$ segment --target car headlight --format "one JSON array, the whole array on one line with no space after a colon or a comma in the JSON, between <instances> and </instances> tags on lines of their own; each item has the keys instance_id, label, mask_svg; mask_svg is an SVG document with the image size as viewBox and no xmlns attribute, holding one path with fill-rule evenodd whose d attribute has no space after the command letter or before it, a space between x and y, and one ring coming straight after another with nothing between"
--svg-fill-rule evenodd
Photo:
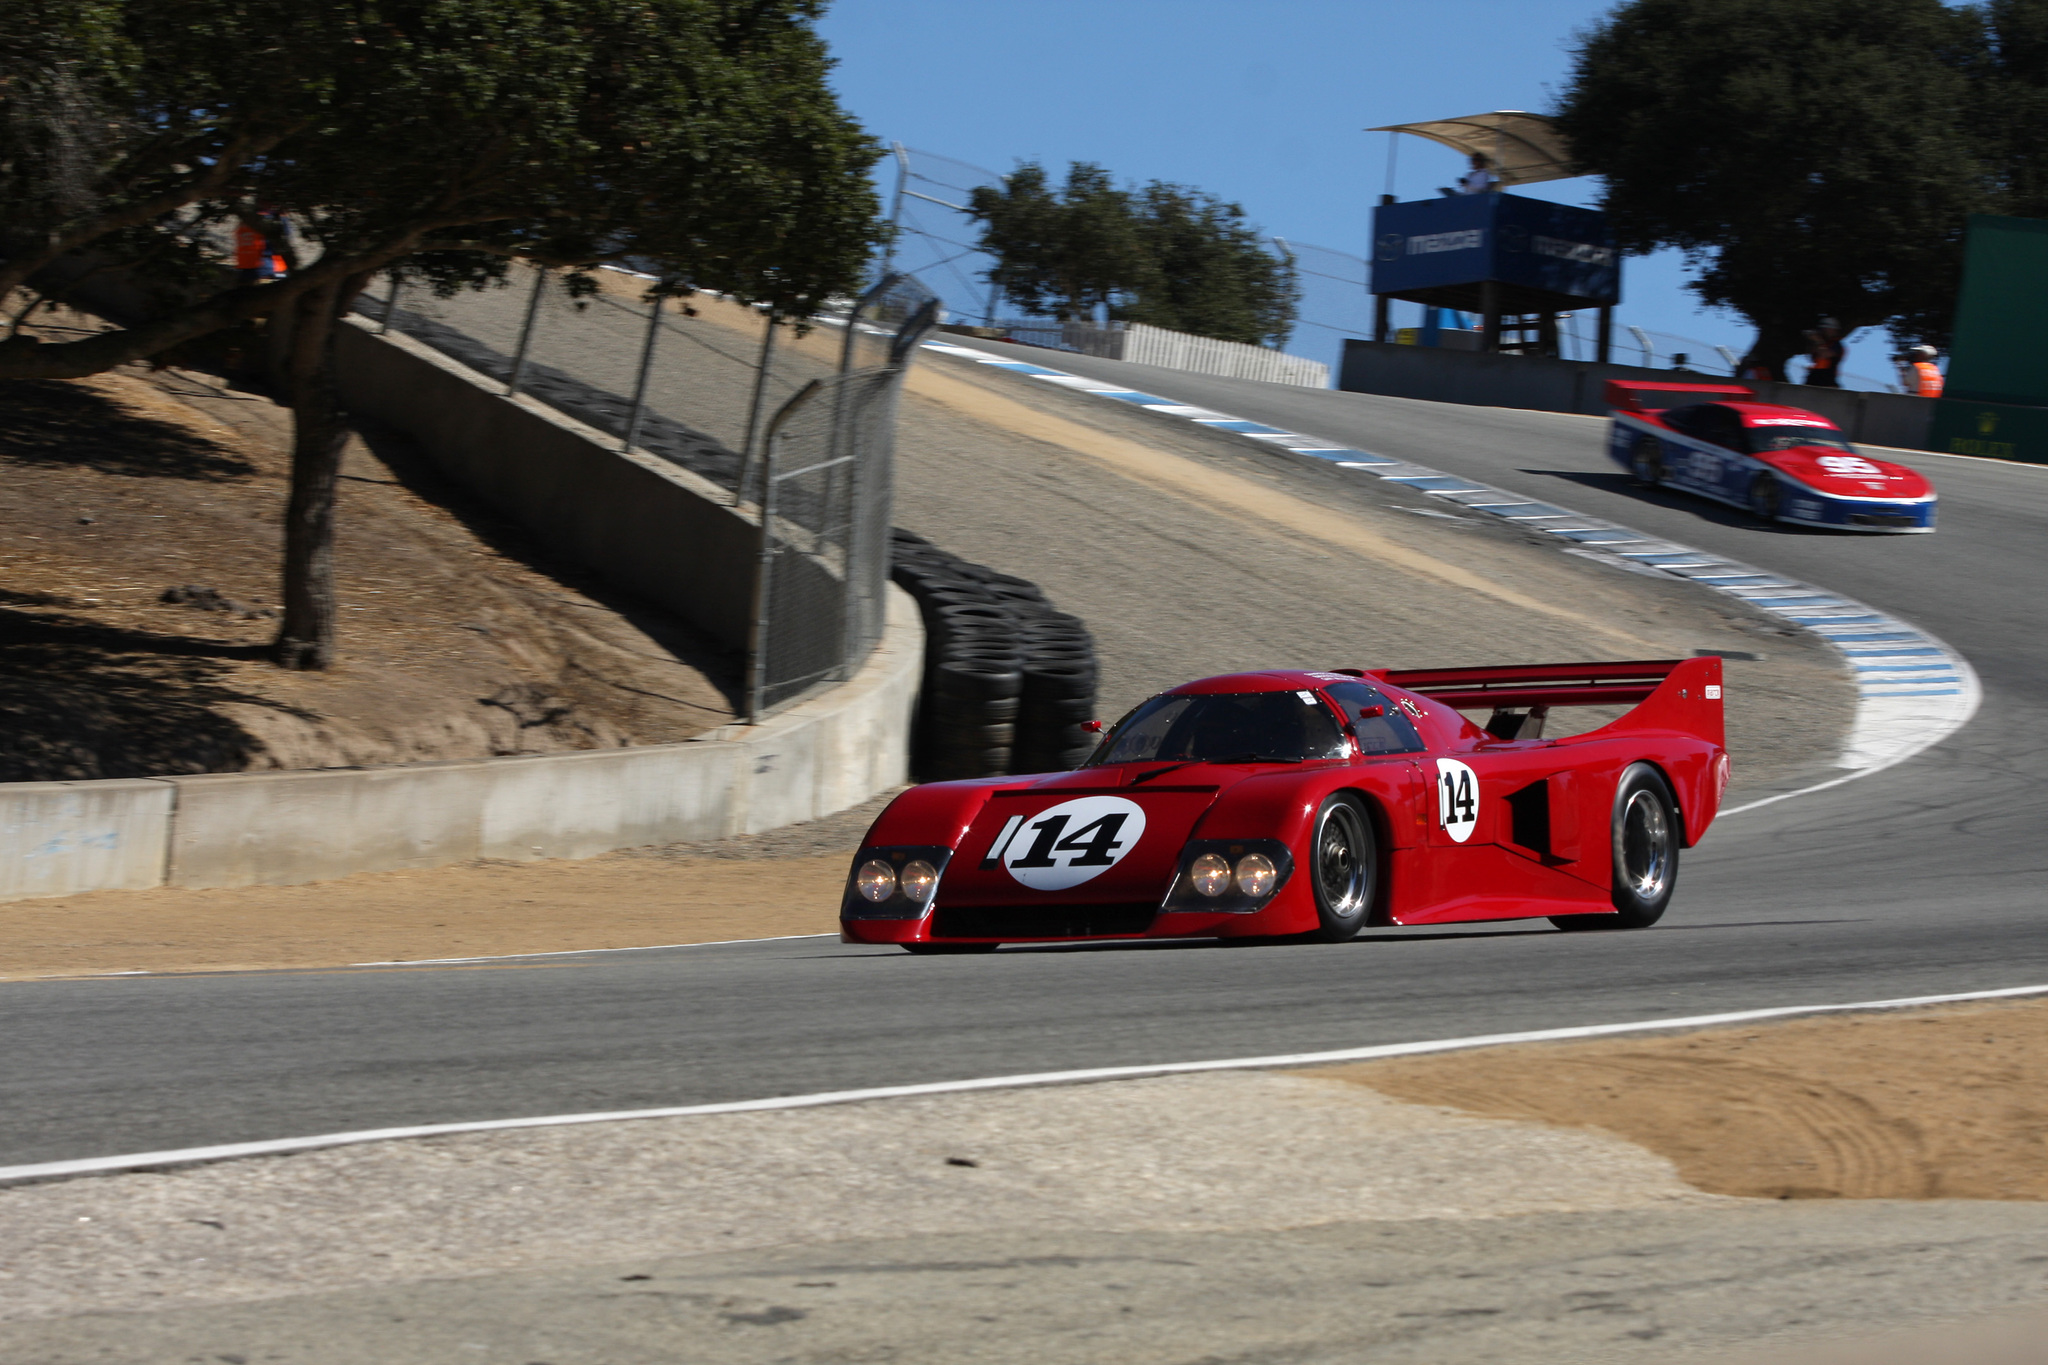
<instances>
[{"instance_id":1,"label":"car headlight","mask_svg":"<svg viewBox=\"0 0 2048 1365\"><path fill-rule=\"evenodd\" d=\"M898 881L896 872L888 863L878 860L869 860L860 867L856 875L856 886L862 896L870 902L879 903L888 899L896 892ZM915 865L931 871L929 864L919 863Z\"/></svg>"},{"instance_id":2,"label":"car headlight","mask_svg":"<svg viewBox=\"0 0 2048 1365\"><path fill-rule=\"evenodd\" d=\"M1189 867L1189 879L1196 890L1204 896L1215 897L1222 895L1229 887L1231 879L1231 868L1229 862L1222 856L1212 853L1205 853L1193 860Z\"/></svg>"},{"instance_id":3,"label":"car headlight","mask_svg":"<svg viewBox=\"0 0 2048 1365\"><path fill-rule=\"evenodd\" d=\"M938 872L930 862L915 858L904 866L898 878L904 897L913 903L922 904L931 898L938 880ZM869 866L883 866L877 863Z\"/></svg>"},{"instance_id":4,"label":"car headlight","mask_svg":"<svg viewBox=\"0 0 2048 1365\"><path fill-rule=\"evenodd\" d=\"M1251 853L1238 860L1235 881L1240 892L1249 897L1260 898L1271 892L1277 879L1277 869L1271 859L1261 854Z\"/></svg>"}]
</instances>

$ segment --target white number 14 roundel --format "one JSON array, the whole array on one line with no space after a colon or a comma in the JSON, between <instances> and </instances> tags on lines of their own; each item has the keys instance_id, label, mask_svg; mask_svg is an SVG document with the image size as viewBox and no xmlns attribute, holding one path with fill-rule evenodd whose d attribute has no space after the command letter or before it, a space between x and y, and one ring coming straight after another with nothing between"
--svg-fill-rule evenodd
<instances>
[{"instance_id":1,"label":"white number 14 roundel","mask_svg":"<svg viewBox=\"0 0 2048 1365\"><path fill-rule=\"evenodd\" d=\"M1142 806L1122 797L1095 796L1066 801L1029 816L1011 816L998 836L988 858L999 861L1016 881L1035 890L1050 891L1068 889L1097 877L1123 859L1138 843L1147 822Z\"/></svg>"},{"instance_id":2,"label":"white number 14 roundel","mask_svg":"<svg viewBox=\"0 0 2048 1365\"><path fill-rule=\"evenodd\" d=\"M1476 827L1479 811L1480 793L1478 779L1471 768L1455 760L1437 759L1437 797L1440 825L1454 842L1464 843Z\"/></svg>"}]
</instances>

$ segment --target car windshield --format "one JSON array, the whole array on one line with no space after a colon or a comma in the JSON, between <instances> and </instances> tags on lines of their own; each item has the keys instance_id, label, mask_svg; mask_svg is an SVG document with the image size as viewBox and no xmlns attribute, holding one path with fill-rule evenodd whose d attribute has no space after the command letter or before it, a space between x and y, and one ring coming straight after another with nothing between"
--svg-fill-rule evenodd
<instances>
[{"instance_id":1,"label":"car windshield","mask_svg":"<svg viewBox=\"0 0 2048 1365\"><path fill-rule=\"evenodd\" d=\"M1160 761L1179 762L1286 761L1346 756L1341 732L1328 709L1311 691L1160 696L1147 701L1120 722L1092 762L1102 764Z\"/></svg>"},{"instance_id":2,"label":"car windshield","mask_svg":"<svg viewBox=\"0 0 2048 1365\"><path fill-rule=\"evenodd\" d=\"M1750 427L1746 433L1750 453L1758 454L1804 447L1821 447L1853 453L1853 446L1836 431L1818 427Z\"/></svg>"}]
</instances>

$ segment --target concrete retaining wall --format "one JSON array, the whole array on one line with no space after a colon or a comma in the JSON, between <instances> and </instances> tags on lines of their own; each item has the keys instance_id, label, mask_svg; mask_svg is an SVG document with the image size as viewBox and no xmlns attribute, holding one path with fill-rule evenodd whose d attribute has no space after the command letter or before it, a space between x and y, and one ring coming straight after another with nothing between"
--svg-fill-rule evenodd
<instances>
[{"instance_id":1,"label":"concrete retaining wall","mask_svg":"<svg viewBox=\"0 0 2048 1365\"><path fill-rule=\"evenodd\" d=\"M923 633L915 603L892 584L884 639L855 678L754 726L735 725L688 743L541 756L372 768L128 780L0 784L0 901L100 890L302 883L370 871L439 866L484 857L519 861L591 857L614 849L759 832L842 810L907 779L909 730L922 669Z\"/></svg>"},{"instance_id":2,"label":"concrete retaining wall","mask_svg":"<svg viewBox=\"0 0 2048 1365\"><path fill-rule=\"evenodd\" d=\"M0 784L0 900L65 895L90 890L147 888L163 883L175 790L169 782L147 779L68 782L25 782Z\"/></svg>"},{"instance_id":3,"label":"concrete retaining wall","mask_svg":"<svg viewBox=\"0 0 2048 1365\"><path fill-rule=\"evenodd\" d=\"M339 335L335 365L344 402L352 411L408 433L447 476L621 589L660 604L734 650L746 647L759 532L757 524L734 510L722 489L692 472L640 453L623 453L602 433L529 399L506 400L500 385L406 336L374 334L374 324L352 317Z\"/></svg>"},{"instance_id":4,"label":"concrete retaining wall","mask_svg":"<svg viewBox=\"0 0 2048 1365\"><path fill-rule=\"evenodd\" d=\"M1610 379L1717 383L1721 376L1690 376L1640 367L1458 351L1347 339L1337 386L1340 390L1466 404L1605 415L1604 384ZM1907 395L1818 388L1800 385L1743 382L1764 401L1808 409L1831 419L1855 441L1908 449L1928 449L1935 401Z\"/></svg>"}]
</instances>

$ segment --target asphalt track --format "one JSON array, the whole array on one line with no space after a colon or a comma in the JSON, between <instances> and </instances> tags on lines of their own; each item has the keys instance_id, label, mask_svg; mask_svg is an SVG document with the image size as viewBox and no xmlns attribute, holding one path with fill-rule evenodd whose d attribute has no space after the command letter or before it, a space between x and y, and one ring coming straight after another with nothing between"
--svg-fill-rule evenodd
<instances>
[{"instance_id":1,"label":"asphalt track","mask_svg":"<svg viewBox=\"0 0 2048 1365\"><path fill-rule=\"evenodd\" d=\"M1011 950L986 958L928 959L814 939L458 966L24 983L0 987L0 1165L406 1125L691 1104L1000 1074L1273 1054L1745 1009L2000 988L2048 982L2048 936L2041 911L2040 781L2048 771L2040 604L2048 597L2048 470L1917 456L1943 495L1940 534L1888 539L1762 528L1708 502L1639 492L1603 464L1600 424L1586 419L1279 388L1063 356L1060 367L1484 480L1838 590L1927 626L1961 650L1980 672L1985 703L1969 726L1915 760L1863 780L1725 819L1687 859L1675 913L1653 932L1605 936L1561 935L1539 925L1372 933L1347 946L1227 948L1175 944Z\"/></svg>"}]
</instances>

